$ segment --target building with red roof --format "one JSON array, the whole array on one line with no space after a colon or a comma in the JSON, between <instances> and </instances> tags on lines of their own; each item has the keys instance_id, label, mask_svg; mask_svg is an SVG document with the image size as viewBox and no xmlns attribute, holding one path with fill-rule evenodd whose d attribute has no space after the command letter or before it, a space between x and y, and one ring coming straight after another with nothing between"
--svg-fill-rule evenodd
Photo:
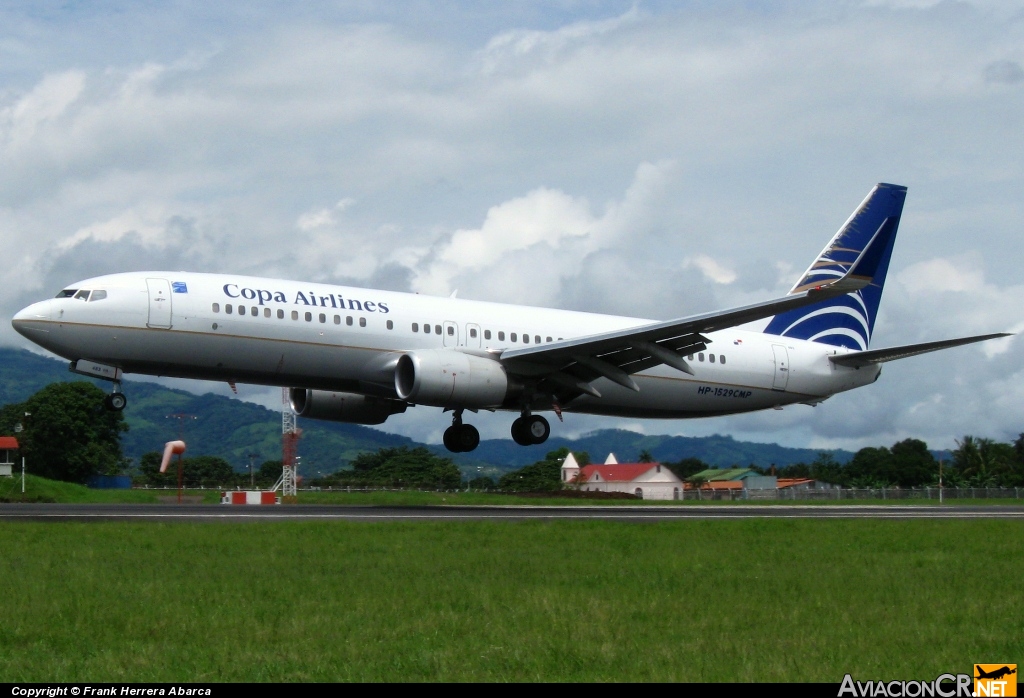
<instances>
[{"instance_id":1,"label":"building with red roof","mask_svg":"<svg viewBox=\"0 0 1024 698\"><path fill-rule=\"evenodd\" d=\"M609 455L604 464L580 467L571 452L562 464L562 481L568 486L577 486L583 491L625 492L647 499L673 500L682 498L683 483L670 469L658 463L618 463L613 453Z\"/></svg>"},{"instance_id":2,"label":"building with red roof","mask_svg":"<svg viewBox=\"0 0 1024 698\"><path fill-rule=\"evenodd\" d=\"M0 436L0 476L5 476L9 477L13 475L13 468L16 452L20 447L15 437L7 436Z\"/></svg>"}]
</instances>

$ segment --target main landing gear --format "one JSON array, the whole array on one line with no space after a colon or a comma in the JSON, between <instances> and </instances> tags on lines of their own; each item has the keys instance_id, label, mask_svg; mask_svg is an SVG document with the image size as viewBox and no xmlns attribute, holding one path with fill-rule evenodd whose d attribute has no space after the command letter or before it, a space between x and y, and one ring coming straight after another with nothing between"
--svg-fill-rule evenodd
<instances>
[{"instance_id":1,"label":"main landing gear","mask_svg":"<svg viewBox=\"0 0 1024 698\"><path fill-rule=\"evenodd\" d=\"M516 444L525 446L542 444L547 440L550 434L550 424L544 417L537 415L531 415L528 411L524 411L521 417L512 422L511 435Z\"/></svg>"},{"instance_id":2,"label":"main landing gear","mask_svg":"<svg viewBox=\"0 0 1024 698\"><path fill-rule=\"evenodd\" d=\"M462 422L463 409L456 409L454 413L452 426L445 431L443 437L443 443L448 450L455 453L472 451L479 445L480 437L478 430L473 426Z\"/></svg>"},{"instance_id":3,"label":"main landing gear","mask_svg":"<svg viewBox=\"0 0 1024 698\"><path fill-rule=\"evenodd\" d=\"M113 391L104 398L104 406L106 410L116 412L124 410L127 405L127 397L120 391L121 387L120 382L114 382Z\"/></svg>"}]
</instances>

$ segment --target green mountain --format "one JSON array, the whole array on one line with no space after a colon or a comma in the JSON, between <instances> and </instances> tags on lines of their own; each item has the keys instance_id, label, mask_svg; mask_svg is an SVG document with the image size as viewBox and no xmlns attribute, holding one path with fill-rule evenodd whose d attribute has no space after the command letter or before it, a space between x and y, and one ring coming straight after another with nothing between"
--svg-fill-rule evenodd
<instances>
[{"instance_id":1,"label":"green mountain","mask_svg":"<svg viewBox=\"0 0 1024 698\"><path fill-rule=\"evenodd\" d=\"M247 467L249 453L257 453L256 463L281 458L280 414L257 405L215 394L199 395L139 380L125 382L130 399L124 415L131 429L123 438L125 454L133 459L148 451L161 450L165 442L177 438L181 427L190 453L222 456L240 470ZM645 448L659 461L675 461L694 456L716 467L754 464L764 466L813 461L821 451L810 449L787 448L778 445L738 441L729 436L693 437L643 435L623 430L600 430L575 440L553 437L540 446L520 447L508 439L485 440L473 453L451 455L440 445L427 446L436 453L450 455L465 473L493 475L541 460L547 452L565 446L574 451L587 451L595 462L602 462L610 451L623 463L635 459ZM410 439L358 425L302 420L303 435L299 445L306 474L327 473L344 467L359 452L387 447L420 445ZM10 348L0 348L0 405L22 401L52 381L91 380L69 372L65 362ZM849 451L827 451L842 463L853 457ZM172 414L194 415L180 424ZM96 381L106 391L110 384Z\"/></svg>"}]
</instances>

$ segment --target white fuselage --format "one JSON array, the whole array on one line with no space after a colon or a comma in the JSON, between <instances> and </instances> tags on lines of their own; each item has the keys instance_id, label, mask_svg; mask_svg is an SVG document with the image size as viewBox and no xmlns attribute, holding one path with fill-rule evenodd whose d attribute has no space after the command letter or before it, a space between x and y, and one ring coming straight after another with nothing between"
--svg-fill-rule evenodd
<instances>
[{"instance_id":1,"label":"white fuselage","mask_svg":"<svg viewBox=\"0 0 1024 698\"><path fill-rule=\"evenodd\" d=\"M12 324L34 343L70 360L91 360L135 373L359 393L395 398L394 369L398 356L414 350L447 348L472 353L517 348L645 325L650 320L327 285L220 274L141 272L96 277L68 287L77 291L105 291L100 300L68 297L39 302L17 313ZM849 368L833 364L827 356L848 351L830 345L737 329L709 333L707 350L689 360L694 376L661 364L632 376L641 390L635 392L601 377L593 383L602 397L583 395L560 407L566 411L650 418L680 418L731 414L797 403L817 403L833 394L875 382L881 367Z\"/></svg>"}]
</instances>

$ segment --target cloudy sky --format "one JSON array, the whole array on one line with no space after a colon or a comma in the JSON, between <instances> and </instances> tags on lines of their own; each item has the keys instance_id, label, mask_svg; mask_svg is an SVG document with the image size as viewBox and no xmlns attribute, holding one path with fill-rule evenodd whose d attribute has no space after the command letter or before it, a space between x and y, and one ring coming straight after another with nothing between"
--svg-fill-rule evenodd
<instances>
[{"instance_id":1,"label":"cloudy sky","mask_svg":"<svg viewBox=\"0 0 1024 698\"><path fill-rule=\"evenodd\" d=\"M909 193L872 347L1024 328L1024 243L1024 13L1017 2L667 2L645 1L236 3L232 2L3 2L0 6L0 234L5 260L0 306L4 317L80 278L117 271L171 268L307 279L445 295L667 319L784 294L875 182L906 184ZM1007 439L1024 430L1024 342L1014 338L888 364L879 383L821 404L745 416L692 421L635 421L572 416L554 432L570 436L613 424L649 433L710 434L804 446L887 445L912 435L944 448L965 433ZM385 427L437 442L448 421L438 410L418 408ZM508 414L477 418L485 438L508 435ZM273 405L277 392L242 386L243 397ZM2 322L0 343L28 346ZM227 386L176 382L192 390L226 392Z\"/></svg>"}]
</instances>

